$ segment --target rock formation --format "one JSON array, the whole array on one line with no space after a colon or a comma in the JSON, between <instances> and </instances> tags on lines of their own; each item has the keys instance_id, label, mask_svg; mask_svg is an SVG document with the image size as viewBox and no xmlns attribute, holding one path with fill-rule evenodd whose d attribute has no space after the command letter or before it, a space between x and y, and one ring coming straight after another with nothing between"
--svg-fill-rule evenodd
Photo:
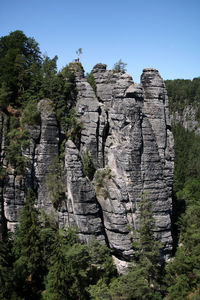
<instances>
[{"instance_id":1,"label":"rock formation","mask_svg":"<svg viewBox=\"0 0 200 300\"><path fill-rule=\"evenodd\" d=\"M166 260L170 255L172 249L171 222L170 218L172 207L171 195L173 170L173 138L171 130L168 108L168 98L164 83L157 70L153 69L144 69L140 84L135 84L129 75L108 70L104 64L97 64L92 71L93 76L96 86L96 91L93 90L81 71L76 69L76 85L77 91L76 110L83 127L81 134L80 149L69 139L65 145L65 195L60 208L56 211L52 205L46 183L50 165L54 157L59 155L62 134L50 99L43 99L38 104L38 109L41 113L41 126L29 127L30 141L29 147L23 152L29 161L29 163L24 177L16 176L12 167L7 172L6 179L1 187L1 205L0 209L1 217L1 228L6 224L8 229L15 230L20 209L24 202L25 191L30 186L35 190L37 197L36 205L47 212L52 213L56 216L61 226L71 226L76 225L79 229L81 241L87 242L94 234L100 241L105 241L114 252L114 255L120 259L128 259L132 254L132 237L129 229L137 227L138 213L138 205L143 195L147 194L153 205L153 212L156 222L155 234L163 243L163 256ZM96 170L92 181L84 175L82 164L82 158L87 151ZM3 159L4 144L3 135L3 125L0 121L1 155L2 166L7 167Z\"/></svg>"},{"instance_id":2,"label":"rock formation","mask_svg":"<svg viewBox=\"0 0 200 300\"><path fill-rule=\"evenodd\" d=\"M171 114L171 121L173 125L180 124L188 131L190 132L194 132L196 135L200 135L200 131L199 122L196 117L197 112L198 113L197 109L199 108L194 107L196 106L191 104L186 106L185 106L183 111L181 114L177 111Z\"/></svg>"}]
</instances>

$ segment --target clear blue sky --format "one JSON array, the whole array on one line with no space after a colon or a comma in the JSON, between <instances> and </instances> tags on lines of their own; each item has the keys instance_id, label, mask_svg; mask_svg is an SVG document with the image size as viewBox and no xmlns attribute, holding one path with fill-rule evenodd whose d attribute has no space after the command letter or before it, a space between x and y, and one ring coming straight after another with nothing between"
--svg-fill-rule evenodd
<instances>
[{"instance_id":1,"label":"clear blue sky","mask_svg":"<svg viewBox=\"0 0 200 300\"><path fill-rule=\"evenodd\" d=\"M120 59L127 64L127 71L133 78L135 82L139 82L142 70L146 67L152 67L157 68L164 79L187 78L200 77L200 0L97 0L60 0L54 1L48 0L0 0L0 36L4 36L15 30L22 30L29 37L34 37L39 44L42 53L47 53L51 58L58 54L58 69L66 65L76 57L76 49L83 48L81 59L85 71L90 72L93 66L99 62L106 63L109 70Z\"/></svg>"}]
</instances>

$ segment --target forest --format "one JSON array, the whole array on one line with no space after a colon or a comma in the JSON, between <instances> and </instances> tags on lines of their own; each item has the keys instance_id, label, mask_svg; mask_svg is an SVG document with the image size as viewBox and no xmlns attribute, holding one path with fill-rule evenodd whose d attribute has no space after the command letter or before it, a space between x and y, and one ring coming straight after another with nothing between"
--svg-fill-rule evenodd
<instances>
[{"instance_id":1,"label":"forest","mask_svg":"<svg viewBox=\"0 0 200 300\"><path fill-rule=\"evenodd\" d=\"M151 204L147 195L143 197L140 206L139 227L133 234L136 238L133 247L135 254L127 273L123 275L118 275L112 259L112 251L105 245L94 239L88 245L80 243L76 227L68 229L59 228L58 224L52 217L36 208L34 204L36 196L31 188L26 191L26 202L21 211L18 227L15 234L4 231L0 238L0 300L7 300L50 299L54 300L77 299L84 300L91 299L95 300L106 299L110 300L153 299L180 300L185 299L200 300L200 145L200 136L186 130L181 123L174 122L172 127L175 143L175 164L173 190L173 213L172 218L174 246L172 259L164 265L160 261L160 244L154 237L154 221ZM27 163L22 154L22 148L26 146L29 138L26 126L40 123L40 116L37 110L37 101L43 98L50 98L53 102L55 112L60 125L68 138L69 134L72 140L77 144L81 127L76 118L76 114L73 109L76 93L73 73L69 65L65 66L61 71L57 71L57 56L50 58L41 54L38 43L33 38L27 37L22 31L18 30L0 38L0 111L6 121L5 153L6 159L15 169L19 175L23 175ZM185 80L181 79L165 81L169 97L170 113L182 113L185 106L192 105L195 109L197 122L200 117L200 77L192 80ZM0 166L0 188L4 187L5 169ZM62 172L63 157L61 151L59 159L59 172ZM94 87L93 77L88 73L88 81ZM59 193L59 190L53 190L52 193ZM63 195L56 195L57 199ZM54 201L55 206L60 205Z\"/></svg>"}]
</instances>

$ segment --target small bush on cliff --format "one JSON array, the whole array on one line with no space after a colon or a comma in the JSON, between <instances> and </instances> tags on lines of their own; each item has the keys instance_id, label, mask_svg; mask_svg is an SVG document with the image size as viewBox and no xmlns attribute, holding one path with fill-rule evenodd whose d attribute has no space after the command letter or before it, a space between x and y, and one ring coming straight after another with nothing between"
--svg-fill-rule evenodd
<instances>
[{"instance_id":1,"label":"small bush on cliff","mask_svg":"<svg viewBox=\"0 0 200 300\"><path fill-rule=\"evenodd\" d=\"M64 172L62 163L60 162L58 157L54 157L51 164L50 164L47 176L46 183L49 194L50 199L55 209L58 210L61 208L65 199L65 189Z\"/></svg>"},{"instance_id":2,"label":"small bush on cliff","mask_svg":"<svg viewBox=\"0 0 200 300\"><path fill-rule=\"evenodd\" d=\"M78 120L77 116L77 112L73 109L71 109L67 115L65 119L65 124L66 134L67 138L71 139L76 145L78 148L80 144L80 142L81 133L83 126L83 124Z\"/></svg>"},{"instance_id":3,"label":"small bush on cliff","mask_svg":"<svg viewBox=\"0 0 200 300\"><path fill-rule=\"evenodd\" d=\"M108 186L108 181L112 179L113 177L111 173L111 169L108 167L104 168L106 169L97 170L96 174L95 175L95 186L97 195L102 196L103 196L105 200L109 195Z\"/></svg>"},{"instance_id":4,"label":"small bush on cliff","mask_svg":"<svg viewBox=\"0 0 200 300\"><path fill-rule=\"evenodd\" d=\"M82 158L82 163L83 171L84 175L88 177L91 181L93 179L95 171L95 168L90 156L90 154L88 150L88 149L83 153Z\"/></svg>"},{"instance_id":5,"label":"small bush on cliff","mask_svg":"<svg viewBox=\"0 0 200 300\"><path fill-rule=\"evenodd\" d=\"M95 93L96 95L97 89L96 84L93 73L91 72L86 74L86 78L88 82L91 86L93 90Z\"/></svg>"},{"instance_id":6,"label":"small bush on cliff","mask_svg":"<svg viewBox=\"0 0 200 300\"><path fill-rule=\"evenodd\" d=\"M29 136L28 132L25 128L21 127L20 128L20 123L19 118L12 116L8 122L9 130L6 136L5 149L6 154L6 158L11 165L11 166L15 168L15 171L17 175L19 175L23 174L28 161L27 160L22 154L22 150L27 147L28 147L29 143Z\"/></svg>"}]
</instances>

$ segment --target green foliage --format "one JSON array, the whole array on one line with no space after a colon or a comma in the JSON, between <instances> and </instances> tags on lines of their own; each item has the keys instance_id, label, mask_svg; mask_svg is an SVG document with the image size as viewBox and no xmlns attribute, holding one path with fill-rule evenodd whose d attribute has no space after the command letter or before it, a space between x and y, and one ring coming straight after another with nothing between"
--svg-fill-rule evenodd
<instances>
[{"instance_id":1,"label":"green foliage","mask_svg":"<svg viewBox=\"0 0 200 300\"><path fill-rule=\"evenodd\" d=\"M142 300L142 299L162 300L161 296L159 292L155 292L150 288L146 279L143 274L141 269L136 266L134 270L117 278L114 278L108 286L103 279L99 280L96 285L90 285L89 290L90 296L92 300L99 300L103 299L108 300L114 300L118 299L129 300Z\"/></svg>"},{"instance_id":2,"label":"green foliage","mask_svg":"<svg viewBox=\"0 0 200 300\"><path fill-rule=\"evenodd\" d=\"M89 291L91 298L95 300L106 299L112 300L119 299L123 299L130 300L134 299L138 300L143 299L162 299L160 292L160 277L161 273L160 258L160 250L161 246L160 242L155 239L154 234L154 221L151 202L148 200L148 196L144 195L139 205L140 209L139 226L135 233L135 241L133 245L135 256L133 261L129 268L128 273L117 278L113 278L110 283L105 281L104 277L99 280L96 285L90 285Z\"/></svg>"},{"instance_id":3,"label":"green foliage","mask_svg":"<svg viewBox=\"0 0 200 300\"><path fill-rule=\"evenodd\" d=\"M73 240L69 240L72 241L67 243L64 235L57 233L53 248L54 249L49 268L49 272L47 277L45 299L56 299L60 300L65 299L87 299L87 297L84 290L87 285L88 281L87 274L88 273L89 261L88 247L85 245L78 244Z\"/></svg>"},{"instance_id":4,"label":"green foliage","mask_svg":"<svg viewBox=\"0 0 200 300\"><path fill-rule=\"evenodd\" d=\"M26 159L22 154L22 150L28 147L29 145L29 136L28 131L24 128L20 127L20 122L18 117L13 116L8 120L9 126L9 130L7 134L6 135L6 144L5 146L6 158L11 165L11 166L15 168L15 171L17 175L19 175L24 174L25 168L27 164L27 160Z\"/></svg>"},{"instance_id":5,"label":"green foliage","mask_svg":"<svg viewBox=\"0 0 200 300\"><path fill-rule=\"evenodd\" d=\"M5 82L2 82L1 86L0 84L0 106L1 110L6 111L8 105L10 101L9 99L11 98L12 93L11 91Z\"/></svg>"},{"instance_id":6,"label":"green foliage","mask_svg":"<svg viewBox=\"0 0 200 300\"><path fill-rule=\"evenodd\" d=\"M185 130L182 125L178 124L173 127L173 131L175 143L175 160L174 181L173 188L174 196L176 196L177 192L181 191L184 187L186 181L190 178L199 178L200 174L200 158L199 154L200 138L193 133ZM180 200L176 202L177 207L175 207L177 213L180 215L184 208L184 202ZM177 196L176 199L177 201Z\"/></svg>"},{"instance_id":7,"label":"green foliage","mask_svg":"<svg viewBox=\"0 0 200 300\"><path fill-rule=\"evenodd\" d=\"M169 286L168 290L169 292L168 299L183 299L188 298L185 296L189 296L191 292L199 294L200 292L200 283L199 285L200 277L200 234L199 230L200 226L200 185L199 180L195 179L189 179L186 183L184 189L178 193L178 197L184 200L186 204L186 211L181 217L179 221L179 226L181 231L179 239L179 246L176 252L174 260L169 263L167 267L167 282Z\"/></svg>"},{"instance_id":8,"label":"green foliage","mask_svg":"<svg viewBox=\"0 0 200 300\"><path fill-rule=\"evenodd\" d=\"M88 150L88 149L83 153L82 158L82 163L83 171L84 175L88 177L91 181L93 179L95 171L95 168L90 156L90 154Z\"/></svg>"},{"instance_id":9,"label":"green foliage","mask_svg":"<svg viewBox=\"0 0 200 300\"><path fill-rule=\"evenodd\" d=\"M149 290L152 294L157 293L157 297L159 294L158 292L160 288L159 280L161 267L160 264L160 255L161 243L155 238L154 233L155 225L155 221L153 217L152 207L152 203L148 198L148 194L144 194L139 204L140 213L139 220L139 226L135 233L135 239L133 245L135 258L134 262L135 266L132 267L130 271L130 276L132 276L143 282L142 278L144 278ZM144 296L144 290L142 293L142 288L137 292ZM137 275L141 274L141 278ZM137 289L137 285L136 283L135 289ZM153 299L152 297L148 299Z\"/></svg>"},{"instance_id":10,"label":"green foliage","mask_svg":"<svg viewBox=\"0 0 200 300\"><path fill-rule=\"evenodd\" d=\"M192 79L194 80L186 80L182 79L172 80L166 80L165 82L169 98L169 101L170 113L178 111L181 115L183 111L183 110L186 105L192 104L196 107L199 108L200 91L200 77L196 78Z\"/></svg>"},{"instance_id":11,"label":"green foliage","mask_svg":"<svg viewBox=\"0 0 200 300\"><path fill-rule=\"evenodd\" d=\"M96 84L93 73L91 72L86 74L86 78L88 82L91 86L93 90L95 93L96 95L97 89Z\"/></svg>"},{"instance_id":12,"label":"green foliage","mask_svg":"<svg viewBox=\"0 0 200 300\"><path fill-rule=\"evenodd\" d=\"M54 101L56 110L61 118L64 115L59 110L64 107L66 113L66 109L71 107L74 99L75 91L74 77L69 67L65 67L61 72L57 73L57 66L56 66L58 57L56 55L52 60L47 56L42 57L38 45L33 38L29 38L21 31L18 30L6 36L0 38L0 108L5 112L9 104L15 107L21 107L24 102L32 100L37 101L42 98L50 98Z\"/></svg>"},{"instance_id":13,"label":"green foliage","mask_svg":"<svg viewBox=\"0 0 200 300\"><path fill-rule=\"evenodd\" d=\"M200 137L191 132L185 130L182 125L178 124L173 127L173 131L175 143L175 167L174 172L173 195L173 221L174 231L176 234L175 238L175 242L177 241L180 229L177 223L178 219L185 210L185 200L179 195L184 188L187 181L191 179L195 179L195 180L200 178L200 156L199 152L200 142Z\"/></svg>"},{"instance_id":14,"label":"green foliage","mask_svg":"<svg viewBox=\"0 0 200 300\"><path fill-rule=\"evenodd\" d=\"M44 298L47 299L89 299L88 288L89 284L96 284L97 280L103 278L104 282L109 283L111 279L116 273L110 254L110 252L106 246L101 244L94 239L90 242L89 246L85 245L81 245L78 241L74 231L70 229L68 230L57 231L56 236L52 245L53 252L50 258L49 269L48 275L46 281L46 290Z\"/></svg>"},{"instance_id":15,"label":"green foliage","mask_svg":"<svg viewBox=\"0 0 200 300\"><path fill-rule=\"evenodd\" d=\"M115 266L114 266L112 258L110 254L110 249L109 249L103 244L94 239L92 239L89 244L89 251L91 259L91 274L93 279L88 289L87 289L90 295L90 298L95 300L100 299L111 299L110 296L110 290L109 285L113 278L114 279L117 275L117 274Z\"/></svg>"},{"instance_id":16,"label":"green foliage","mask_svg":"<svg viewBox=\"0 0 200 300\"><path fill-rule=\"evenodd\" d=\"M60 162L58 157L54 157L51 164L50 165L47 176L46 183L49 194L50 199L55 209L58 210L61 208L65 199L65 186L64 173L64 169L62 163Z\"/></svg>"},{"instance_id":17,"label":"green foliage","mask_svg":"<svg viewBox=\"0 0 200 300\"><path fill-rule=\"evenodd\" d=\"M26 201L24 206L21 211L20 216L20 224L17 231L16 242L16 246L19 247L20 254L28 259L29 263L29 272L34 275L35 269L35 268L39 262L40 256L40 252L39 250L40 246L39 239L40 225L39 218L39 214L38 210L34 207L34 193L30 189L27 194Z\"/></svg>"},{"instance_id":18,"label":"green foliage","mask_svg":"<svg viewBox=\"0 0 200 300\"><path fill-rule=\"evenodd\" d=\"M64 125L66 132L66 136L67 138L72 140L76 145L78 147L79 147L80 141L81 133L83 126L83 125L77 118L77 114L75 110L73 109L71 109L65 118L65 125Z\"/></svg>"},{"instance_id":19,"label":"green foliage","mask_svg":"<svg viewBox=\"0 0 200 300\"><path fill-rule=\"evenodd\" d=\"M118 279L114 279L111 283L109 287L109 291L110 297L109 299L116 299L135 300L148 299L157 300L161 300L161 295L157 292L153 291L153 290L149 285L141 269L136 266L135 265L135 269L131 271L130 270L128 274L123 275Z\"/></svg>"},{"instance_id":20,"label":"green foliage","mask_svg":"<svg viewBox=\"0 0 200 300\"><path fill-rule=\"evenodd\" d=\"M105 200L109 195L108 186L109 182L113 177L111 173L111 169L108 167L105 168L100 170L99 168L95 174L95 186L97 195L103 196Z\"/></svg>"},{"instance_id":21,"label":"green foliage","mask_svg":"<svg viewBox=\"0 0 200 300\"><path fill-rule=\"evenodd\" d=\"M61 126L62 130L66 133L69 128L69 119L73 113L75 119L75 112L73 109L71 112L71 108L74 106L77 92L76 89L75 81L75 77L73 72L69 66L64 67L62 71L57 74L55 84L53 96L53 100L55 105L55 110L57 118Z\"/></svg>"},{"instance_id":22,"label":"green foliage","mask_svg":"<svg viewBox=\"0 0 200 300\"><path fill-rule=\"evenodd\" d=\"M15 279L15 290L18 292L19 296L32 297L32 299L39 299L39 292L42 287L42 280L44 272L44 267L43 262L41 245L40 238L40 230L41 228L39 218L39 214L38 210L34 207L34 203L35 197L33 191L29 190L27 194L26 201L24 206L21 211L20 218L13 249L16 259L13 270L14 275Z\"/></svg>"},{"instance_id":23,"label":"green foliage","mask_svg":"<svg viewBox=\"0 0 200 300\"><path fill-rule=\"evenodd\" d=\"M92 277L93 279L93 283L96 283L98 279L99 280L103 280L106 284L110 284L111 279L117 275L116 267L114 266L113 261L111 255L111 250L104 244L93 238L94 239L90 239L89 246L90 263L92 267L91 270Z\"/></svg>"},{"instance_id":24,"label":"green foliage","mask_svg":"<svg viewBox=\"0 0 200 300\"><path fill-rule=\"evenodd\" d=\"M25 91L29 88L34 77L35 69L35 65L40 66L41 62L41 58L40 51L38 45L33 38L28 38L22 31L19 30L12 32L7 36L1 37L0 40L0 88L2 93L0 99L1 108L4 109L10 104L15 106L20 104L24 100L23 96ZM8 97L6 100L6 93Z\"/></svg>"},{"instance_id":25,"label":"green foliage","mask_svg":"<svg viewBox=\"0 0 200 300\"><path fill-rule=\"evenodd\" d=\"M10 299L11 295L11 274L11 270L9 265L8 256L8 249L6 241L4 240L0 237L0 299L5 300Z\"/></svg>"},{"instance_id":26,"label":"green foliage","mask_svg":"<svg viewBox=\"0 0 200 300\"><path fill-rule=\"evenodd\" d=\"M119 73L120 72L125 73L126 72L126 68L127 64L125 63L120 59L119 61L114 64L113 71Z\"/></svg>"},{"instance_id":27,"label":"green foliage","mask_svg":"<svg viewBox=\"0 0 200 300\"><path fill-rule=\"evenodd\" d=\"M6 168L5 168L2 166L0 166L0 185L1 187L3 183L6 176Z\"/></svg>"},{"instance_id":28,"label":"green foliage","mask_svg":"<svg viewBox=\"0 0 200 300\"><path fill-rule=\"evenodd\" d=\"M57 233L55 240L53 244L53 252L50 263L48 275L46 281L46 286L45 299L51 300L56 299L60 300L65 299L67 298L68 288L69 288L68 279L68 271L66 266L66 262L65 253L66 252L65 245L63 241L63 237L58 234Z\"/></svg>"},{"instance_id":29,"label":"green foliage","mask_svg":"<svg viewBox=\"0 0 200 300\"><path fill-rule=\"evenodd\" d=\"M28 124L26 125L36 126L41 124L41 120L40 113L37 109L37 102L33 100L27 102L25 107L22 112L22 116L21 121L22 125Z\"/></svg>"},{"instance_id":30,"label":"green foliage","mask_svg":"<svg viewBox=\"0 0 200 300\"><path fill-rule=\"evenodd\" d=\"M82 75L84 74L84 70L82 65L81 62L77 61L69 63L68 67L69 67L72 72L76 75Z\"/></svg>"},{"instance_id":31,"label":"green foliage","mask_svg":"<svg viewBox=\"0 0 200 300\"><path fill-rule=\"evenodd\" d=\"M57 71L57 61L58 57L56 56L52 59L51 60L48 56L44 56L42 66L42 76L43 78L41 87L42 93L44 98L48 98L52 99L56 96L53 94L56 92L57 88L57 79L56 75Z\"/></svg>"},{"instance_id":32,"label":"green foliage","mask_svg":"<svg viewBox=\"0 0 200 300\"><path fill-rule=\"evenodd\" d=\"M90 299L95 300L102 300L100 299L108 300L113 299L110 296L110 291L108 286L103 279L101 279L94 285L90 285L90 287L88 289L90 295ZM120 299L119 297L118 299Z\"/></svg>"},{"instance_id":33,"label":"green foliage","mask_svg":"<svg viewBox=\"0 0 200 300\"><path fill-rule=\"evenodd\" d=\"M175 237L178 245L174 257L167 266L166 282L168 287L168 293L166 299L196 299L200 293L200 288L199 284L200 272L199 267L200 263L199 251L200 238L199 231L200 225L199 221L200 207L200 187L199 183L200 175L200 156L199 152L200 142L200 138L193 133L187 131L179 124L173 127L173 131L175 142L175 165L173 191L173 218ZM198 113L200 108L199 104L200 94L200 78L195 78L192 80L182 80L166 81L166 86L168 91L170 103L170 111L174 112L178 111L181 115L186 105L192 105L197 112L196 119L199 119Z\"/></svg>"}]
</instances>

